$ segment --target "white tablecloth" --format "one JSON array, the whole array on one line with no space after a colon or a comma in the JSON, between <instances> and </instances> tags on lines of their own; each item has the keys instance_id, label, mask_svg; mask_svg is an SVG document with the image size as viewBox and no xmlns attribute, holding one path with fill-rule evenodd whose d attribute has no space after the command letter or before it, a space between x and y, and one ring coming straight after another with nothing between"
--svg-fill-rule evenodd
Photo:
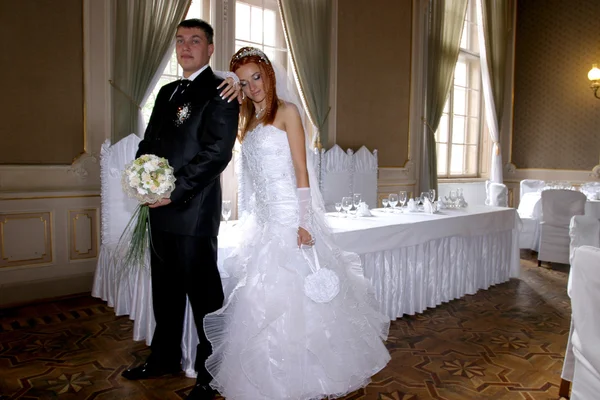
<instances>
[{"instance_id":1,"label":"white tablecloth","mask_svg":"<svg viewBox=\"0 0 600 400\"><path fill-rule=\"evenodd\" d=\"M361 256L365 275L372 283L382 311L392 320L407 314L412 315L443 303L505 281L519 274L518 228L515 209L484 206L474 206L464 210L443 210L438 214L410 213L398 214L383 213L373 210L374 217L352 218L328 217L335 239L342 249L355 252ZM130 315L134 322L134 340L145 340L149 345L154 329L154 319L152 314L149 271L141 271L128 282L123 282L126 288L114 288L114 283L104 277L104 271L97 271L96 279L100 284L95 284L92 295L105 299L115 297L113 306L117 312ZM182 347L184 356L183 364L188 376L194 376L193 364L197 341L195 328L188 304ZM223 260L235 245L236 240L231 223L223 227L219 239L219 259Z\"/></svg>"}]
</instances>

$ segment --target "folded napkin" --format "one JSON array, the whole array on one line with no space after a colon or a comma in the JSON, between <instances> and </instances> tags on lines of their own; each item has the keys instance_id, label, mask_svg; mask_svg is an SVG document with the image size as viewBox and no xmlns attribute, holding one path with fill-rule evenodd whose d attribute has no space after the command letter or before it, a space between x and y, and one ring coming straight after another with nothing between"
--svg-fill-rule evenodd
<instances>
[{"instance_id":1,"label":"folded napkin","mask_svg":"<svg viewBox=\"0 0 600 400\"><path fill-rule=\"evenodd\" d=\"M410 212L415 212L418 210L417 205L417 204L413 198L410 198L407 204L407 210Z\"/></svg>"},{"instance_id":2,"label":"folded napkin","mask_svg":"<svg viewBox=\"0 0 600 400\"><path fill-rule=\"evenodd\" d=\"M368 205L364 202L361 202L358 207L357 209L356 216L365 217L372 216L372 214L369 209Z\"/></svg>"},{"instance_id":3,"label":"folded napkin","mask_svg":"<svg viewBox=\"0 0 600 400\"><path fill-rule=\"evenodd\" d=\"M432 214L436 212L437 210L437 204L436 202L432 202L427 198L425 198L424 203L424 211L425 213Z\"/></svg>"}]
</instances>

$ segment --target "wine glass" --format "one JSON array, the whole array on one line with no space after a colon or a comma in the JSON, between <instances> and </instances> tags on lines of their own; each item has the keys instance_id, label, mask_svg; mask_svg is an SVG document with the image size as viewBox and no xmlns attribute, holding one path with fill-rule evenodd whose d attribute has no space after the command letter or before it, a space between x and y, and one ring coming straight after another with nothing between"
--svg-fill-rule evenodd
<instances>
[{"instance_id":1,"label":"wine glass","mask_svg":"<svg viewBox=\"0 0 600 400\"><path fill-rule=\"evenodd\" d=\"M457 191L455 190L451 190L449 194L449 198L452 204L453 208L456 208L456 203L458 198Z\"/></svg>"},{"instance_id":2,"label":"wine glass","mask_svg":"<svg viewBox=\"0 0 600 400\"><path fill-rule=\"evenodd\" d=\"M392 194L389 194L388 199L390 205L392 209L392 212L394 212L395 208L398 203L398 195L394 193L390 193Z\"/></svg>"},{"instance_id":3,"label":"wine glass","mask_svg":"<svg viewBox=\"0 0 600 400\"><path fill-rule=\"evenodd\" d=\"M226 225L227 225L227 222L231 216L231 201L229 200L224 200L222 203L222 208L221 213Z\"/></svg>"},{"instance_id":4,"label":"wine glass","mask_svg":"<svg viewBox=\"0 0 600 400\"><path fill-rule=\"evenodd\" d=\"M407 200L407 192L405 191L400 191L399 194L399 200L401 208L404 207L405 204Z\"/></svg>"},{"instance_id":5,"label":"wine glass","mask_svg":"<svg viewBox=\"0 0 600 400\"><path fill-rule=\"evenodd\" d=\"M383 207L383 211L386 212L387 212L387 209L389 202L388 198L383 198L381 201Z\"/></svg>"},{"instance_id":6,"label":"wine glass","mask_svg":"<svg viewBox=\"0 0 600 400\"><path fill-rule=\"evenodd\" d=\"M337 213L339 217L342 209L342 203L340 202L336 202L335 204L335 208L337 212Z\"/></svg>"},{"instance_id":7,"label":"wine glass","mask_svg":"<svg viewBox=\"0 0 600 400\"><path fill-rule=\"evenodd\" d=\"M436 193L435 189L430 189L429 192L429 197L431 202L435 202L436 197Z\"/></svg>"},{"instance_id":8,"label":"wine glass","mask_svg":"<svg viewBox=\"0 0 600 400\"><path fill-rule=\"evenodd\" d=\"M348 216L350 210L352 207L352 197L343 197L342 200L342 208Z\"/></svg>"},{"instance_id":9,"label":"wine glass","mask_svg":"<svg viewBox=\"0 0 600 400\"><path fill-rule=\"evenodd\" d=\"M358 210L358 208L361 202L361 194L359 193L354 193L353 196L353 203L355 210Z\"/></svg>"}]
</instances>

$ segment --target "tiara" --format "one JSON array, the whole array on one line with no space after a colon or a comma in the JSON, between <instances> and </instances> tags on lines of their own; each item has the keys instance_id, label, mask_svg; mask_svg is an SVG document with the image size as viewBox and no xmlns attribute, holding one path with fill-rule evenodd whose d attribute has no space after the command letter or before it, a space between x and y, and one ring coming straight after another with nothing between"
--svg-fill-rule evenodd
<instances>
[{"instance_id":1,"label":"tiara","mask_svg":"<svg viewBox=\"0 0 600 400\"><path fill-rule=\"evenodd\" d=\"M260 60L268 64L270 64L270 63L266 55L260 50L256 48L246 48L241 51L237 53L234 57L235 60L239 60L246 57L253 56L257 56L261 59Z\"/></svg>"}]
</instances>

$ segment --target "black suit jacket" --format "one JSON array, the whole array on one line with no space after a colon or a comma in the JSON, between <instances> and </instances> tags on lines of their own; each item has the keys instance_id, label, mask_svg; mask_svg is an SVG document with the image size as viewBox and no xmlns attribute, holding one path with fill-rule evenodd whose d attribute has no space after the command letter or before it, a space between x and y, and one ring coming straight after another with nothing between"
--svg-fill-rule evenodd
<instances>
[{"instance_id":1,"label":"black suit jacket","mask_svg":"<svg viewBox=\"0 0 600 400\"><path fill-rule=\"evenodd\" d=\"M153 154L168 159L170 165L174 168L176 181L169 205L151 209L150 222L152 228L177 234L196 236L216 236L219 229L222 198L220 182L220 175L232 158L232 151L236 138L238 126L239 106L237 101L228 102L220 98L217 86L222 82L209 67L193 80L178 101L171 98L180 81L173 82L162 87L157 96L150 120L143 139L140 143L136 157L145 154ZM178 110L186 106L190 115L179 124Z\"/></svg>"}]
</instances>

